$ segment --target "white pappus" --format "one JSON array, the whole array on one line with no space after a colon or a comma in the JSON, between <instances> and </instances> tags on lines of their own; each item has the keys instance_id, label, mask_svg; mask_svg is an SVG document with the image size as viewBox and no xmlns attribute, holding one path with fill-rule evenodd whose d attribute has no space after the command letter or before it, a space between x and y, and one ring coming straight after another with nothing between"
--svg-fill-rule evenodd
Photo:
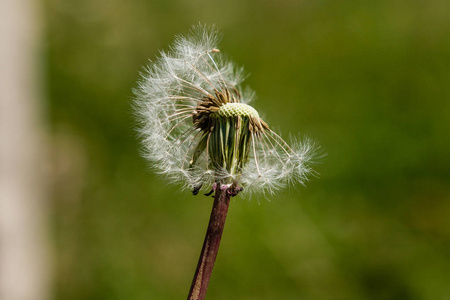
<instances>
[{"instance_id":1,"label":"white pappus","mask_svg":"<svg viewBox=\"0 0 450 300\"><path fill-rule=\"evenodd\" d=\"M218 49L218 34L214 29L203 26L195 26L187 36L178 36L169 51L160 53L160 57L149 65L143 75L138 87L135 91L135 107L139 122L139 129L143 142L144 155L161 174L167 175L171 182L182 183L196 194L204 187L208 190L218 186L227 189L232 187L236 195L239 191L273 193L291 183L304 183L311 172L310 163L314 148L310 141L287 143L260 118L258 112L248 104L253 96L253 92L247 89L242 91L240 85L244 78L242 69L225 60Z\"/></svg>"}]
</instances>

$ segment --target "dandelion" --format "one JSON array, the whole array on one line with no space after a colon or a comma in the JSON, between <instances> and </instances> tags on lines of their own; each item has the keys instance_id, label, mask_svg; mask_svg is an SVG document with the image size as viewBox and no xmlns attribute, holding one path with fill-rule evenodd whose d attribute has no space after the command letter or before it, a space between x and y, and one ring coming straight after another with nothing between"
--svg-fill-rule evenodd
<instances>
[{"instance_id":1,"label":"dandelion","mask_svg":"<svg viewBox=\"0 0 450 300\"><path fill-rule=\"evenodd\" d=\"M136 110L139 116L144 153L155 169L169 178L170 182L181 183L196 195L202 190L206 190L208 196L216 193L208 229L194 280L188 299L203 299L207 288L223 230L230 198L241 192L248 193L274 193L288 184L297 183L304 184L312 170L309 165L314 148L309 140L302 143L294 142L290 145L265 122L250 104L254 94L250 89L241 89L240 85L244 78L243 70L224 59L217 47L219 39L216 30L203 26L195 26L187 36L178 36L174 44L168 52L161 52L160 57L148 67L136 91Z\"/></svg>"}]
</instances>

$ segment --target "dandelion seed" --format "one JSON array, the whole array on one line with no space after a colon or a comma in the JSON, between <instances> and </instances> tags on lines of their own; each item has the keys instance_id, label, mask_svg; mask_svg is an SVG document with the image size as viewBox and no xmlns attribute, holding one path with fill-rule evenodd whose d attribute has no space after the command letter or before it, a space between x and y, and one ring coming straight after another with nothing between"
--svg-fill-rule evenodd
<instances>
[{"instance_id":1,"label":"dandelion seed","mask_svg":"<svg viewBox=\"0 0 450 300\"><path fill-rule=\"evenodd\" d=\"M136 91L136 107L140 120L140 131L142 135L145 156L161 174L167 175L171 182L181 182L196 195L203 189L207 196L215 194L210 220L203 247L188 299L197 300L204 298L219 246L231 197L243 191L247 193L273 193L289 184L304 183L311 172L309 165L313 151L313 147L310 141L287 143L262 120L256 109L249 105L253 96L253 91L240 89L240 85L244 77L242 70L224 59L217 47L218 36L215 30L197 25L188 36L179 36L169 52L162 52L160 57L148 67Z\"/></svg>"}]
</instances>

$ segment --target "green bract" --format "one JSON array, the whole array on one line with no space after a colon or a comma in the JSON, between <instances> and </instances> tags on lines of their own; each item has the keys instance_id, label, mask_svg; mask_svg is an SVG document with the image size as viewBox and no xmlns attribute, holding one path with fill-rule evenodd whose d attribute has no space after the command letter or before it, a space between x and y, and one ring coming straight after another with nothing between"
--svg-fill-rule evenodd
<instances>
[{"instance_id":1,"label":"green bract","mask_svg":"<svg viewBox=\"0 0 450 300\"><path fill-rule=\"evenodd\" d=\"M239 102L239 95L235 95L231 96L230 91L226 90L222 92L216 91L216 97L212 98L208 97L201 101L193 115L194 124L203 131L202 137L196 147L189 165L191 169L196 163L201 154L206 151L209 168L215 170L221 170L229 174L235 174L239 177L243 167L248 160L251 146L252 136L258 134L268 128L264 121L260 119L258 112L252 107L246 104ZM237 178L230 177L226 180L221 182L221 184L237 184Z\"/></svg>"}]
</instances>

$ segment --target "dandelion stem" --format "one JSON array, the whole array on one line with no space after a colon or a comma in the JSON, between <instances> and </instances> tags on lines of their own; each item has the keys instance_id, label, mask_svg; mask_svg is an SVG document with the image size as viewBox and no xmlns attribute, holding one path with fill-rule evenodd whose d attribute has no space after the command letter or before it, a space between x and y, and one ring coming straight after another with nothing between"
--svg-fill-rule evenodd
<instances>
[{"instance_id":1,"label":"dandelion stem","mask_svg":"<svg viewBox=\"0 0 450 300\"><path fill-rule=\"evenodd\" d=\"M192 284L189 293L188 300L203 300L205 296L212 272L215 261L218 251L224 227L231 196L228 190L221 190L219 183L215 191L215 196L209 223L204 242Z\"/></svg>"}]
</instances>

